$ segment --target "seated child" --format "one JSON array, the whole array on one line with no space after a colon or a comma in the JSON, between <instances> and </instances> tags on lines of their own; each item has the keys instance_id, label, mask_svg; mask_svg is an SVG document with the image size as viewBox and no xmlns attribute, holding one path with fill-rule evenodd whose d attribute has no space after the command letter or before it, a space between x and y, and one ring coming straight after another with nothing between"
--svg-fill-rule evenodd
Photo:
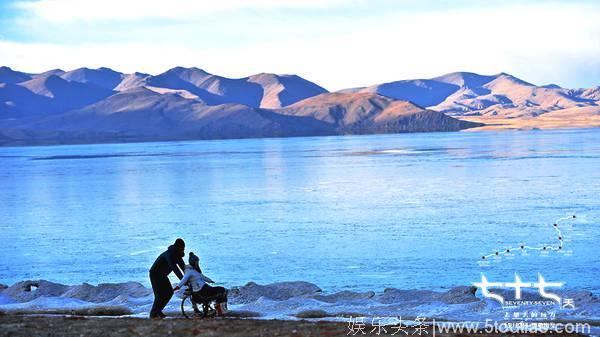
<instances>
[{"instance_id":1,"label":"seated child","mask_svg":"<svg viewBox=\"0 0 600 337\"><path fill-rule=\"evenodd\" d=\"M188 260L189 264L185 266L185 272L183 277L174 289L176 291L180 289L184 285L189 283L192 289L192 295L195 300L201 297L206 298L214 298L217 304L215 308L219 316L224 315L227 311L227 290L223 287L218 286L214 287L207 284L210 283L214 283L214 281L202 274L199 264L199 258L192 252L190 252Z\"/></svg>"}]
</instances>

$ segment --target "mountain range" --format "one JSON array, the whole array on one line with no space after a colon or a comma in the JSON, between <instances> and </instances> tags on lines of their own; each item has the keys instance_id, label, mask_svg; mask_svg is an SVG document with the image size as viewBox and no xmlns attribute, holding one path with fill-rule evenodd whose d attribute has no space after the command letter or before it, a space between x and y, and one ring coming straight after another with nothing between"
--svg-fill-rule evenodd
<instances>
[{"instance_id":1,"label":"mountain range","mask_svg":"<svg viewBox=\"0 0 600 337\"><path fill-rule=\"evenodd\" d=\"M499 120L548 120L569 122L574 119L585 118L586 123L594 124L600 117L600 87L585 89L565 89L555 85L536 86L505 73L488 76L465 72L453 73L429 79L405 80L332 92L299 76L262 73L237 79L212 74L198 68L175 67L157 75L138 73L125 74L108 68L81 68L69 71L55 69L37 74L26 73L0 66L0 145L52 144L263 137L279 137L412 132L453 131L497 125Z\"/></svg>"},{"instance_id":2,"label":"mountain range","mask_svg":"<svg viewBox=\"0 0 600 337\"><path fill-rule=\"evenodd\" d=\"M422 106L454 116L501 116L507 118L519 118L536 117L548 112L567 109L597 106L600 95L600 86L588 89L565 89L553 84L541 86L537 86L505 73L489 76L466 72L457 72L429 79L405 80L375 85L368 87L345 90L347 92L371 92L402 100L408 100Z\"/></svg>"}]
</instances>

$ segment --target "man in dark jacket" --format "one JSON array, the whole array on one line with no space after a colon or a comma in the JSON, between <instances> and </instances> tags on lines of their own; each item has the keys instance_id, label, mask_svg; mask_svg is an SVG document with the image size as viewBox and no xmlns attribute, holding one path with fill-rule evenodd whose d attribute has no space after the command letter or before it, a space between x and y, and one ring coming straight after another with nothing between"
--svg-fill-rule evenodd
<instances>
[{"instance_id":1,"label":"man in dark jacket","mask_svg":"<svg viewBox=\"0 0 600 337\"><path fill-rule=\"evenodd\" d=\"M158 257L150 269L150 279L154 295L154 302L150 314L150 318L161 318L165 317L162 311L173 295L173 289L168 276L173 271L180 280L183 276L182 271L186 268L182 258L185 256L185 244L183 240L178 238L173 245L169 246L167 250Z\"/></svg>"}]
</instances>

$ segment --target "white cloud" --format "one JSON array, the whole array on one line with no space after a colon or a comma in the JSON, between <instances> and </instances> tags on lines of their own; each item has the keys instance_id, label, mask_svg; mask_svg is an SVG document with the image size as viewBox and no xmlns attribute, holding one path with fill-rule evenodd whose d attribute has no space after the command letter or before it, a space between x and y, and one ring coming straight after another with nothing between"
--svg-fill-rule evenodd
<instances>
[{"instance_id":1,"label":"white cloud","mask_svg":"<svg viewBox=\"0 0 600 337\"><path fill-rule=\"evenodd\" d=\"M161 0L40 0L35 2L25 1L17 3L18 7L29 11L35 16L45 20L57 22L109 20L124 20L153 18L166 19L179 19L192 16L209 14L217 12L245 9L292 8L323 8L356 2L355 0L171 0L167 1Z\"/></svg>"},{"instance_id":2,"label":"white cloud","mask_svg":"<svg viewBox=\"0 0 600 337\"><path fill-rule=\"evenodd\" d=\"M273 30L301 31L306 33L292 39L284 37L271 38L261 35L242 44L232 41L216 44L202 43L196 38L189 39L189 43L168 40L128 43L119 42L64 45L0 42L0 58L7 64L24 70L41 71L57 67L65 68L109 66L122 71L140 71L157 73L174 66L197 66L214 73L232 77L241 77L260 72L296 73L332 90L409 78L426 78L453 71L471 71L487 74L508 72L534 83L543 84L551 82L566 86L598 85L600 73L600 27L598 7L546 4L542 5L501 7L490 10L459 10L428 12L390 13L374 17L337 21L291 23L284 27L272 26ZM203 31L199 28L193 33L201 35ZM318 34L325 30L329 34Z\"/></svg>"}]
</instances>

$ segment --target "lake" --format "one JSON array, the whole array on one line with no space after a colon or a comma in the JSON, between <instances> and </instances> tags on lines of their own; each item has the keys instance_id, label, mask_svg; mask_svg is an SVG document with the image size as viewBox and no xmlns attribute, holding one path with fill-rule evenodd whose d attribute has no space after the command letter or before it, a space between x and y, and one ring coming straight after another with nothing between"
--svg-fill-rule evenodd
<instances>
[{"instance_id":1,"label":"lake","mask_svg":"<svg viewBox=\"0 0 600 337\"><path fill-rule=\"evenodd\" d=\"M227 286L295 280L310 281L327 290L382 290L387 287L414 289L443 289L478 281L481 273L500 281L512 280L516 272L530 282L541 272L547 280L566 282L568 287L600 292L600 262L597 245L600 238L600 129L593 129L541 131L429 133L387 135L173 142L0 148L0 283L11 284L20 280L41 278L68 284L137 281L149 285L148 270L157 255L178 237L184 238L188 249L199 255L206 274ZM564 251L520 253L481 264L482 255L517 245L542 246L557 241L552 225L556 219L575 214L576 220L564 222Z\"/></svg>"}]
</instances>

